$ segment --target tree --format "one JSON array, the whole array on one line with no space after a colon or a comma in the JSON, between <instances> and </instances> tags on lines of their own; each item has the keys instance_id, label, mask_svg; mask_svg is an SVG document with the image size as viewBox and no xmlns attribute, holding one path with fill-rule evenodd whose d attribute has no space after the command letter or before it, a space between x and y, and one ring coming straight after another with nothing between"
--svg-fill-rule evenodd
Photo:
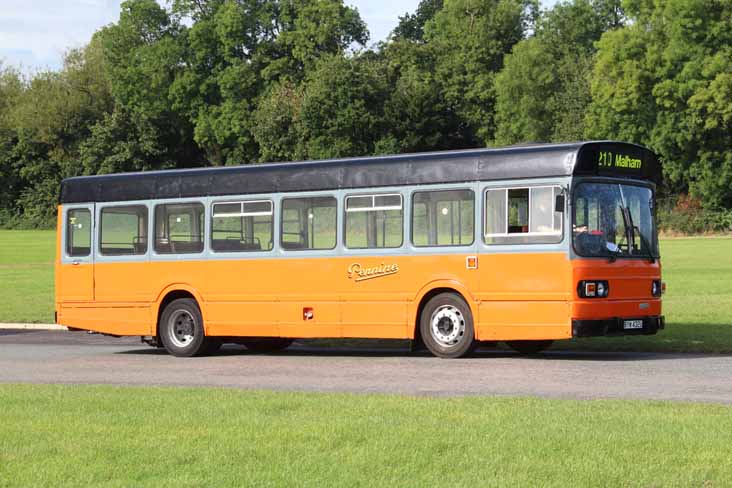
<instances>
[{"instance_id":1,"label":"tree","mask_svg":"<svg viewBox=\"0 0 732 488\"><path fill-rule=\"evenodd\" d=\"M368 155L376 152L380 140L386 135L386 121L384 117L384 104L389 94L390 82L383 61L366 56L349 58L335 55L323 59L307 79L297 121L299 136L298 154L305 158L316 159Z\"/></svg>"},{"instance_id":2,"label":"tree","mask_svg":"<svg viewBox=\"0 0 732 488\"><path fill-rule=\"evenodd\" d=\"M240 164L259 160L260 153L253 124L260 97L269 92L268 87L281 81L297 84L316 66L320 57L341 54L353 43L364 44L368 37L365 25L354 9L344 6L342 0L300 0L289 2L270 0L208 1L202 0L194 2L182 1L174 3L174 11L177 15L190 17L194 24L183 30L184 56L180 63L183 67L170 90L175 106L187 114L194 127L194 138L212 164Z\"/></svg>"},{"instance_id":3,"label":"tree","mask_svg":"<svg viewBox=\"0 0 732 488\"><path fill-rule=\"evenodd\" d=\"M107 114L91 128L91 133L82 143L80 149L80 160L83 167L83 173L88 175L164 169L174 167L175 162L162 142L155 126L149 121L144 113L135 114L123 106L117 106L112 113Z\"/></svg>"},{"instance_id":4,"label":"tree","mask_svg":"<svg viewBox=\"0 0 732 488\"><path fill-rule=\"evenodd\" d=\"M404 40L416 42L420 42L424 41L424 27L426 23L433 19L437 12L441 10L445 0L421 0L415 13L411 14L407 13L399 18L399 23L392 33L391 38L395 40Z\"/></svg>"},{"instance_id":5,"label":"tree","mask_svg":"<svg viewBox=\"0 0 732 488\"><path fill-rule=\"evenodd\" d=\"M27 225L48 226L54 221L59 183L63 178L82 174L83 170L79 160L79 145L89 134L89 128L102 118L113 104L108 81L102 68L102 50L99 43L93 42L84 48L70 51L65 57L63 69L58 72L43 72L36 74L17 97L14 106L7 115L16 137L12 152L12 161L16 166L21 188L15 203Z\"/></svg>"},{"instance_id":6,"label":"tree","mask_svg":"<svg viewBox=\"0 0 732 488\"><path fill-rule=\"evenodd\" d=\"M0 194L0 226L7 225L18 213L16 201L20 194L22 188L22 184L16 159L13 153L14 146L17 142L17 135L14 129L10 116L23 90L23 81L20 74L17 70L4 67L0 62L0 180L3 184L3 190Z\"/></svg>"},{"instance_id":7,"label":"tree","mask_svg":"<svg viewBox=\"0 0 732 488\"><path fill-rule=\"evenodd\" d=\"M497 123L496 140L497 144L512 144L520 142L540 142L578 140L584 137L584 120L590 101L590 76L596 51L595 44L604 32L621 26L625 16L620 6L620 0L575 0L571 2L559 3L541 17L534 36L517 44L510 55L506 57L505 67L496 79L497 94L496 117Z\"/></svg>"},{"instance_id":8,"label":"tree","mask_svg":"<svg viewBox=\"0 0 732 488\"><path fill-rule=\"evenodd\" d=\"M727 148L732 147L732 101L730 95L732 72L732 32L729 27L732 16L732 4L705 0L634 0L627 2L627 12L632 21L626 28L604 34L599 44L598 60L592 76L592 102L588 118L588 134L595 137L618 138L648 145L661 154L668 188L674 192L690 192L708 208L732 207L732 159Z\"/></svg>"},{"instance_id":9,"label":"tree","mask_svg":"<svg viewBox=\"0 0 732 488\"><path fill-rule=\"evenodd\" d=\"M471 141L471 145L487 144L494 139L495 129L494 115L496 99L495 76L503 67L504 56L511 51L512 47L523 38L531 27L539 3L533 0L447 0L443 7L425 27L425 38L438 54L434 68L435 77L448 104L465 123L464 139Z\"/></svg>"}]
</instances>

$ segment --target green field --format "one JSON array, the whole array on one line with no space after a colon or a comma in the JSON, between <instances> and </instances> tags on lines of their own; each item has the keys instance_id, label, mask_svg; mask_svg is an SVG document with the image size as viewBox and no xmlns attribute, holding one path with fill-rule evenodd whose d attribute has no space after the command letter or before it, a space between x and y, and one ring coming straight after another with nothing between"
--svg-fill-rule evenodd
<instances>
[{"instance_id":1,"label":"green field","mask_svg":"<svg viewBox=\"0 0 732 488\"><path fill-rule=\"evenodd\" d=\"M0 386L0 403L3 407L3 426L0 430L0 486L151 486L545 486L683 486L716 487L732 485L732 406L630 401L576 401L511 398L428 398L370 395L273 393L215 389L187 389L69 386L4 386Z\"/></svg>"},{"instance_id":2,"label":"green field","mask_svg":"<svg viewBox=\"0 0 732 488\"><path fill-rule=\"evenodd\" d=\"M668 291L664 303L664 312L667 318L667 329L655 337L606 338L558 342L554 348L577 348L585 350L624 350L708 352L732 352L732 238L690 238L662 240L661 245L664 278L668 284ZM55 231L0 231L0 281L5 291L5 299L0 304L0 322L29 322L45 323L53 321L53 266Z\"/></svg>"},{"instance_id":3,"label":"green field","mask_svg":"<svg viewBox=\"0 0 732 488\"><path fill-rule=\"evenodd\" d=\"M0 230L0 282L5 297L0 303L0 322L9 322L52 323L54 310L54 274L53 263L55 256L55 231L14 231Z\"/></svg>"}]
</instances>

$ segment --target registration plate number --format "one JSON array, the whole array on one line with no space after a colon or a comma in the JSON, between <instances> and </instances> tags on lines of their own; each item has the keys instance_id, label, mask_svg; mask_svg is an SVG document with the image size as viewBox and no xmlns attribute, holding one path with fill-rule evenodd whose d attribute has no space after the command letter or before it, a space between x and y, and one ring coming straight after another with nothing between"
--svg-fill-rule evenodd
<instances>
[{"instance_id":1,"label":"registration plate number","mask_svg":"<svg viewBox=\"0 0 732 488\"><path fill-rule=\"evenodd\" d=\"M643 321L641 320L625 320L623 323L623 328L626 330L631 330L642 329L643 327Z\"/></svg>"}]
</instances>

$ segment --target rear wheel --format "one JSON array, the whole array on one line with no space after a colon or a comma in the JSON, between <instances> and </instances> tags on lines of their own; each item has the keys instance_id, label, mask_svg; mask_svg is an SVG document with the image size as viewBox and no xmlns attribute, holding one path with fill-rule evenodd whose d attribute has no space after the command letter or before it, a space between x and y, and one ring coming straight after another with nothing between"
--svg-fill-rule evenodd
<instances>
[{"instance_id":1,"label":"rear wheel","mask_svg":"<svg viewBox=\"0 0 732 488\"><path fill-rule=\"evenodd\" d=\"M278 352L286 349L293 343L293 339L281 338L257 338L255 339L248 339L241 342L247 349L257 353L265 353Z\"/></svg>"},{"instance_id":2,"label":"rear wheel","mask_svg":"<svg viewBox=\"0 0 732 488\"><path fill-rule=\"evenodd\" d=\"M420 331L423 342L433 355L443 358L458 358L470 354L478 344L474 338L474 328L472 314L469 306L460 296L453 293L442 293L430 299L424 307L420 316Z\"/></svg>"},{"instance_id":3,"label":"rear wheel","mask_svg":"<svg viewBox=\"0 0 732 488\"><path fill-rule=\"evenodd\" d=\"M162 343L166 350L172 355L180 357L191 357L211 353L218 349L221 344L219 340L206 338L204 330L201 312L195 300L188 298L182 298L171 301L165 308L161 316L159 327L159 335Z\"/></svg>"},{"instance_id":4,"label":"rear wheel","mask_svg":"<svg viewBox=\"0 0 732 488\"><path fill-rule=\"evenodd\" d=\"M512 349L521 354L526 355L538 354L551 346L553 342L552 340L525 340L521 341L507 341L506 344Z\"/></svg>"}]
</instances>

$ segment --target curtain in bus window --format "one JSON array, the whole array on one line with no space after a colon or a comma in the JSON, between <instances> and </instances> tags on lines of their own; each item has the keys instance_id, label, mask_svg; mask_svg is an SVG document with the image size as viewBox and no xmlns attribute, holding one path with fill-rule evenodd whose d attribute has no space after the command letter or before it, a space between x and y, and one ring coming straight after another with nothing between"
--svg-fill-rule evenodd
<instances>
[{"instance_id":1,"label":"curtain in bus window","mask_svg":"<svg viewBox=\"0 0 732 488\"><path fill-rule=\"evenodd\" d=\"M506 210L506 189L500 189L498 190L488 190L486 193L486 223L485 232L487 237L497 234L505 234L507 231Z\"/></svg>"},{"instance_id":2,"label":"curtain in bus window","mask_svg":"<svg viewBox=\"0 0 732 488\"><path fill-rule=\"evenodd\" d=\"M562 212L555 212L555 197L562 189L554 187L537 187L498 189L493 189L486 191L485 244L547 244L560 242L562 237Z\"/></svg>"},{"instance_id":3,"label":"curtain in bus window","mask_svg":"<svg viewBox=\"0 0 732 488\"><path fill-rule=\"evenodd\" d=\"M529 232L532 233L540 233L545 234L554 232L554 192L552 187L536 187L530 189L530 216L531 214Z\"/></svg>"}]
</instances>

